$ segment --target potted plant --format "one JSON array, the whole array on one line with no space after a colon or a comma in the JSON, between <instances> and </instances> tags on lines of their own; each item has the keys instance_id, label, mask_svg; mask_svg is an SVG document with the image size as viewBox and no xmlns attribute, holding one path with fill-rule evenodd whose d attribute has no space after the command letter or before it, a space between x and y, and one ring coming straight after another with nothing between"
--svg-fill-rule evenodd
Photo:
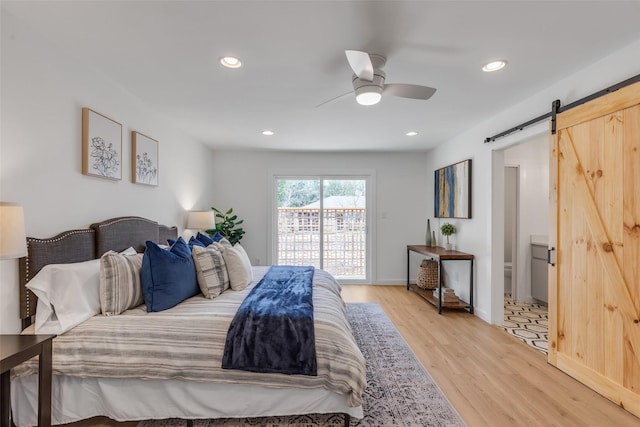
<instances>
[{"instance_id":1,"label":"potted plant","mask_svg":"<svg viewBox=\"0 0 640 427\"><path fill-rule=\"evenodd\" d=\"M215 225L215 229L206 230L207 234L213 235L217 231L233 245L239 242L242 238L245 232L239 225L243 224L244 220L238 220L237 215L233 214L233 207L224 213L213 207L211 208L215 213L216 218L220 219L222 221L217 221Z\"/></svg>"},{"instance_id":2,"label":"potted plant","mask_svg":"<svg viewBox=\"0 0 640 427\"><path fill-rule=\"evenodd\" d=\"M443 236L446 236L446 240L447 240L445 249L446 248L447 250L451 250L451 244L449 240L449 236L454 235L456 231L455 226L450 223L444 223L440 228Z\"/></svg>"}]
</instances>

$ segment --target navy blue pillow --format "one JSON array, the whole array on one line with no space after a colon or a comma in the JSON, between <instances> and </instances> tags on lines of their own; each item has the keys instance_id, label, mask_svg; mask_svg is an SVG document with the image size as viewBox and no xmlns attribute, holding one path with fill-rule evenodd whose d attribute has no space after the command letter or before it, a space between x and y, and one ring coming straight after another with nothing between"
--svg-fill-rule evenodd
<instances>
[{"instance_id":1,"label":"navy blue pillow","mask_svg":"<svg viewBox=\"0 0 640 427\"><path fill-rule=\"evenodd\" d=\"M216 232L211 238L213 242L219 242L223 237L219 231L216 231Z\"/></svg>"},{"instance_id":2,"label":"navy blue pillow","mask_svg":"<svg viewBox=\"0 0 640 427\"><path fill-rule=\"evenodd\" d=\"M208 236L200 232L198 232L196 236L196 240L200 242L206 247L208 246L215 241L216 240L214 240ZM216 233L220 234L217 232L216 232Z\"/></svg>"},{"instance_id":3,"label":"navy blue pillow","mask_svg":"<svg viewBox=\"0 0 640 427\"><path fill-rule=\"evenodd\" d=\"M187 244L191 251L194 245L204 247L206 247L203 243L197 240L192 236ZM171 239L168 239L167 241L170 247L174 245L176 241Z\"/></svg>"},{"instance_id":4,"label":"navy blue pillow","mask_svg":"<svg viewBox=\"0 0 640 427\"><path fill-rule=\"evenodd\" d=\"M209 246L203 242L198 238L195 238L192 236L187 244L191 250L194 246L196 246L204 247Z\"/></svg>"},{"instance_id":5,"label":"navy blue pillow","mask_svg":"<svg viewBox=\"0 0 640 427\"><path fill-rule=\"evenodd\" d=\"M147 241L140 274L143 295L148 312L156 312L166 310L199 293L200 289L197 282L195 266L190 249L182 237L179 237L177 241L167 250L160 248L155 242Z\"/></svg>"}]
</instances>

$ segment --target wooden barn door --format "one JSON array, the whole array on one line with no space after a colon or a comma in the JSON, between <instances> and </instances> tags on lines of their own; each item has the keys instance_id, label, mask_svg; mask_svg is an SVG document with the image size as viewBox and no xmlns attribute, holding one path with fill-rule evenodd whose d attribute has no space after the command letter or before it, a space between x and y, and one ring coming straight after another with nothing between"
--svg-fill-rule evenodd
<instances>
[{"instance_id":1,"label":"wooden barn door","mask_svg":"<svg viewBox=\"0 0 640 427\"><path fill-rule=\"evenodd\" d=\"M640 417L640 83L637 83L557 115L557 131L551 147L551 224L550 245L557 248L555 267L549 268L549 362L636 415Z\"/></svg>"}]
</instances>

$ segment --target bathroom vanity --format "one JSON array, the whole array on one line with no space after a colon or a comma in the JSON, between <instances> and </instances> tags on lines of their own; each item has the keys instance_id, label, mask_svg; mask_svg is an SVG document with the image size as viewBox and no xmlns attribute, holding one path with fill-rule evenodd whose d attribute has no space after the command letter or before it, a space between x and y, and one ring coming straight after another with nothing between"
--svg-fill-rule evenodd
<instances>
[{"instance_id":1,"label":"bathroom vanity","mask_svg":"<svg viewBox=\"0 0 640 427\"><path fill-rule=\"evenodd\" d=\"M531 236L531 294L534 299L545 304L548 304L548 274L547 253L548 245L546 240L546 236Z\"/></svg>"}]
</instances>

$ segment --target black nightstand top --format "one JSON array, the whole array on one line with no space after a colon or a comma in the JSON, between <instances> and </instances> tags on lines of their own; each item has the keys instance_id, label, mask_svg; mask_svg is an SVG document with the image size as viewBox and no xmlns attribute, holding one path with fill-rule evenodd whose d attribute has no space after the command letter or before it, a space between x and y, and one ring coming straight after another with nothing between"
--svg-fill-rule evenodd
<instances>
[{"instance_id":1,"label":"black nightstand top","mask_svg":"<svg viewBox=\"0 0 640 427\"><path fill-rule=\"evenodd\" d=\"M56 337L56 335L19 335L0 335L0 372L5 372L14 367L40 354L42 344Z\"/></svg>"}]
</instances>

